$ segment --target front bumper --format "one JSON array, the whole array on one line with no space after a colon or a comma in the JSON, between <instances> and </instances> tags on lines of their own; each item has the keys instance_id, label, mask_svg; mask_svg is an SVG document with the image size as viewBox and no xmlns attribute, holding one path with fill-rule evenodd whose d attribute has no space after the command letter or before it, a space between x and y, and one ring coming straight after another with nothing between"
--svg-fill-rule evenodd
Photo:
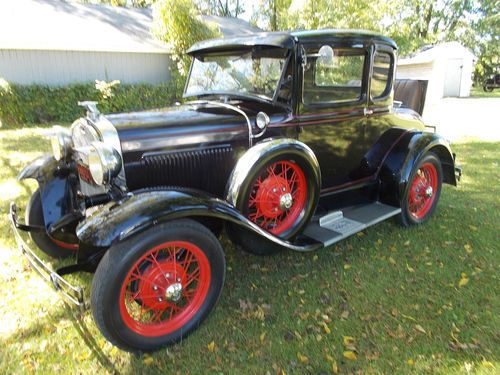
<instances>
[{"instance_id":1,"label":"front bumper","mask_svg":"<svg viewBox=\"0 0 500 375\"><path fill-rule=\"evenodd\" d=\"M20 251L29 262L31 267L48 283L58 292L63 296L65 300L77 306L78 308L83 309L86 307L83 294L83 288L78 286L74 286L62 277L58 272L53 270L40 259L29 247L20 235L19 230L27 232L46 230L42 227L36 227L23 224L18 222L17 207L15 203L11 201L10 208L9 217L11 225L18 248Z\"/></svg>"}]
</instances>

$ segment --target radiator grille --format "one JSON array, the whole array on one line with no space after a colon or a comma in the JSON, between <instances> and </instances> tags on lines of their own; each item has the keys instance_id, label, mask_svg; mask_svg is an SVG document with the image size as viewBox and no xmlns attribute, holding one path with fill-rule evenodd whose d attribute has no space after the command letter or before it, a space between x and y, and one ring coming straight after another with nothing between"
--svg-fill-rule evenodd
<instances>
[{"instance_id":1,"label":"radiator grille","mask_svg":"<svg viewBox=\"0 0 500 375\"><path fill-rule=\"evenodd\" d=\"M199 189L219 195L224 191L225 185L233 164L233 151L231 145L200 149L149 154L143 156L141 163L141 170L145 172L146 186L176 186L189 187Z\"/></svg>"}]
</instances>

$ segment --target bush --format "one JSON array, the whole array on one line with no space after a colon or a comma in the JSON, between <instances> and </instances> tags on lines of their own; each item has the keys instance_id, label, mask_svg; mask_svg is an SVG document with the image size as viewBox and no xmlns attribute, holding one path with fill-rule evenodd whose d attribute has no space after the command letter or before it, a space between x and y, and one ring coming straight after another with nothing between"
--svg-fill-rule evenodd
<instances>
[{"instance_id":1,"label":"bush","mask_svg":"<svg viewBox=\"0 0 500 375\"><path fill-rule=\"evenodd\" d=\"M29 85L5 84L0 87L0 123L4 127L11 128L19 125L49 123L58 122L69 123L85 114L85 109L79 106L78 101L90 100L97 101L99 110L103 113L111 113L132 111L163 107L171 104L181 96L182 85L178 78L173 76L171 81L157 85L147 84L121 84L114 82L103 88L103 82L89 83L80 83L57 87L51 87L43 85Z\"/></svg>"}]
</instances>

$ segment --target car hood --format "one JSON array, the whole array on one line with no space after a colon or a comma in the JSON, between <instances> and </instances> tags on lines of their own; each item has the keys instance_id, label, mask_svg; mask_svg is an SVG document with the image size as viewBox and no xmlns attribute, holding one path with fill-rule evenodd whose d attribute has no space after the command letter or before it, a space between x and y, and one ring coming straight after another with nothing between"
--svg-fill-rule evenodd
<instances>
[{"instance_id":1,"label":"car hood","mask_svg":"<svg viewBox=\"0 0 500 375\"><path fill-rule=\"evenodd\" d=\"M248 125L244 116L231 108L226 108L217 103L209 102L196 102L150 111L137 112L107 115L106 118L116 127L120 140L123 153L134 152L143 152L184 148L224 142L229 142L248 139ZM245 112L253 125L257 111L239 103L238 107ZM285 113L275 113L276 109L271 107L264 109L278 121L284 119Z\"/></svg>"}]
</instances>

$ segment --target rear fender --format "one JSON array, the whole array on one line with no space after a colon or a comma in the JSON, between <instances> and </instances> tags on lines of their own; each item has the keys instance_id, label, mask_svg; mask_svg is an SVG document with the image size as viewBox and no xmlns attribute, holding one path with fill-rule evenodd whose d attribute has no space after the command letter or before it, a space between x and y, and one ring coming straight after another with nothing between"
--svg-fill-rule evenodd
<instances>
[{"instance_id":1,"label":"rear fender","mask_svg":"<svg viewBox=\"0 0 500 375\"><path fill-rule=\"evenodd\" d=\"M399 205L401 198L405 191L412 171L414 167L427 152L432 152L436 154L441 162L443 170L443 182L456 186L455 165L454 156L447 141L442 137L437 134L422 132L407 132L392 149L385 159L380 171L379 177L381 182L380 197L381 201L388 204Z\"/></svg>"},{"instance_id":2,"label":"rear fender","mask_svg":"<svg viewBox=\"0 0 500 375\"><path fill-rule=\"evenodd\" d=\"M297 245L281 239L267 232L249 220L229 203L200 191L190 190L154 190L132 194L120 201L111 202L103 206L100 210L80 223L75 231L80 241L92 247L108 247L116 243L122 242L133 236L138 234L147 229L168 221L184 218L214 218L239 225L257 234L274 243L289 249L299 251L309 251L318 249L321 245L317 243L302 245Z\"/></svg>"}]
</instances>

